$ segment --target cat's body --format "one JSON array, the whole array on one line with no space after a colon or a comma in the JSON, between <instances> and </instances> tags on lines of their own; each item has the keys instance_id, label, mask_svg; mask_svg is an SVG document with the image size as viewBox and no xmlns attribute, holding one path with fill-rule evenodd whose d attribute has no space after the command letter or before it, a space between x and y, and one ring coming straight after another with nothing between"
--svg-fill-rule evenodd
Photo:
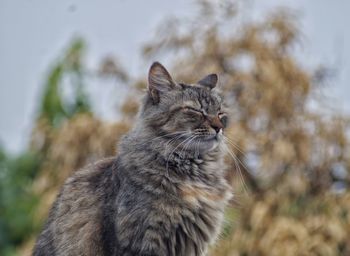
<instances>
[{"instance_id":1,"label":"cat's body","mask_svg":"<svg viewBox=\"0 0 350 256\"><path fill-rule=\"evenodd\" d=\"M200 119L198 113L184 113L174 109L187 104L197 98L210 117L210 112L216 111L220 100L210 89L193 86L181 85L182 89L159 92L152 91L152 83L164 84L171 79L158 72L167 72L158 64L150 72L150 92L144 103L139 120L134 129L121 140L118 157L103 160L76 173L66 181L51 211L46 225L36 244L33 255L149 255L197 256L206 254L208 245L215 240L220 230L224 208L230 196L230 189L225 180L220 143L209 131L203 132L203 126L199 127L193 135L187 136L181 123L190 122L197 119L205 122L206 118ZM221 132L223 127L218 118L210 120L210 125L216 130L215 136ZM177 102L178 106L169 101Z\"/></svg>"}]
</instances>

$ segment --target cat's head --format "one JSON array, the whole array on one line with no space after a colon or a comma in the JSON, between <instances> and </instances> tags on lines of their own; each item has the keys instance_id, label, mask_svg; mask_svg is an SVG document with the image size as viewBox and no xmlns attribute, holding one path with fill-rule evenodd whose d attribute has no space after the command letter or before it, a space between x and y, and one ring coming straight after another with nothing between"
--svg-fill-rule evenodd
<instances>
[{"instance_id":1,"label":"cat's head","mask_svg":"<svg viewBox=\"0 0 350 256\"><path fill-rule=\"evenodd\" d=\"M180 148L204 150L209 150L214 148L221 142L223 130L227 127L227 116L222 107L222 100L215 89L218 79L217 74L210 74L194 84L188 84L176 83L172 78L167 70L159 63L155 61L152 65L149 71L148 84L148 94L141 115L143 122L155 136L160 136L169 141L169 145L176 145Z\"/></svg>"}]
</instances>

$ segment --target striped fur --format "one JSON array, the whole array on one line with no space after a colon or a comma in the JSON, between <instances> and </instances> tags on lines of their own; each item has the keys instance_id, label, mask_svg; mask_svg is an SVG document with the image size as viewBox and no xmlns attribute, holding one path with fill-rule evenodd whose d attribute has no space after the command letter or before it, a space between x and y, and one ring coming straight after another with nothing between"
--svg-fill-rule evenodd
<instances>
[{"instance_id":1,"label":"striped fur","mask_svg":"<svg viewBox=\"0 0 350 256\"><path fill-rule=\"evenodd\" d=\"M193 86L176 84L165 69L157 62L151 68L149 76L150 89L146 96L135 127L120 142L118 156L108 159L102 160L77 172L65 182L51 210L46 224L36 243L33 254L37 256L42 255L121 255L125 256L145 255L201 256L206 254L208 245L214 242L220 231L224 209L231 195L230 188L226 182L221 150L220 134L224 125L217 117L220 111L221 99L212 89L216 85L206 86L199 85ZM181 131L187 131L183 136L173 135Z\"/></svg>"}]
</instances>

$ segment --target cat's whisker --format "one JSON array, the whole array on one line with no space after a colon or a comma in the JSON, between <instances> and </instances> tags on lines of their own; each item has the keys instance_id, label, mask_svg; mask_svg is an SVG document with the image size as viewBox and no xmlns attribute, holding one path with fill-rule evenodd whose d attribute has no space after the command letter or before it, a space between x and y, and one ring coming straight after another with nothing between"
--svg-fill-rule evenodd
<instances>
[{"instance_id":1,"label":"cat's whisker","mask_svg":"<svg viewBox=\"0 0 350 256\"><path fill-rule=\"evenodd\" d=\"M191 133L187 132L176 136L168 141L165 145L165 149L166 151L168 146L169 146L174 142L184 136L191 135L189 134Z\"/></svg>"},{"instance_id":2,"label":"cat's whisker","mask_svg":"<svg viewBox=\"0 0 350 256\"><path fill-rule=\"evenodd\" d=\"M146 141L142 142L140 145L146 144L152 141L166 137L171 136L177 135L188 134L188 131L176 131L178 132L169 133L159 136L156 137Z\"/></svg>"},{"instance_id":3,"label":"cat's whisker","mask_svg":"<svg viewBox=\"0 0 350 256\"><path fill-rule=\"evenodd\" d=\"M233 158L235 167L239 174L239 177L243 186L243 189L246 194L248 190L247 187L246 183L245 183L243 175L238 163L237 160L241 163L241 162L234 153L230 150L226 144L223 144L230 156Z\"/></svg>"},{"instance_id":4,"label":"cat's whisker","mask_svg":"<svg viewBox=\"0 0 350 256\"><path fill-rule=\"evenodd\" d=\"M234 141L226 136L223 135L223 138L228 142L243 155L245 155L245 154L244 150L237 145Z\"/></svg>"},{"instance_id":5,"label":"cat's whisker","mask_svg":"<svg viewBox=\"0 0 350 256\"><path fill-rule=\"evenodd\" d=\"M198 136L196 135L194 135L194 137L186 143L182 150L181 149L180 155L182 155L182 152L186 151L189 146L190 146L192 141Z\"/></svg>"},{"instance_id":6,"label":"cat's whisker","mask_svg":"<svg viewBox=\"0 0 350 256\"><path fill-rule=\"evenodd\" d=\"M168 165L170 158L172 155L176 150L178 148L183 144L185 143L192 138L193 135L191 135L191 136L187 138L183 141L178 144L171 152L168 156L166 163L166 170L168 174L168 167L169 167Z\"/></svg>"},{"instance_id":7,"label":"cat's whisker","mask_svg":"<svg viewBox=\"0 0 350 256\"><path fill-rule=\"evenodd\" d=\"M187 138L183 141L178 144L171 152L168 156L166 163L166 171L168 175L168 170L169 172L168 167L169 167L168 165L170 158L174 152L175 152L178 147L185 143L193 137L191 136Z\"/></svg>"},{"instance_id":8,"label":"cat's whisker","mask_svg":"<svg viewBox=\"0 0 350 256\"><path fill-rule=\"evenodd\" d=\"M245 157L244 153L241 151L236 147L234 146L237 146L228 140L227 139L226 137L222 137L227 140L225 141L227 142L232 146L236 148L243 156L244 157ZM245 168L246 171L249 171L249 168L243 163L245 162L243 162L239 159L240 158L236 156L238 161L239 161L241 165Z\"/></svg>"},{"instance_id":9,"label":"cat's whisker","mask_svg":"<svg viewBox=\"0 0 350 256\"><path fill-rule=\"evenodd\" d=\"M237 157L230 151L226 145L225 146L227 151L230 155L232 157L235 168L237 170L239 177L240 180L243 186L244 193L245 192L247 192L247 187L245 183L244 178L242 174L242 172L239 166L239 163L237 163Z\"/></svg>"},{"instance_id":10,"label":"cat's whisker","mask_svg":"<svg viewBox=\"0 0 350 256\"><path fill-rule=\"evenodd\" d=\"M200 141L197 141L195 148L195 154L197 158L199 155L199 147Z\"/></svg>"}]
</instances>

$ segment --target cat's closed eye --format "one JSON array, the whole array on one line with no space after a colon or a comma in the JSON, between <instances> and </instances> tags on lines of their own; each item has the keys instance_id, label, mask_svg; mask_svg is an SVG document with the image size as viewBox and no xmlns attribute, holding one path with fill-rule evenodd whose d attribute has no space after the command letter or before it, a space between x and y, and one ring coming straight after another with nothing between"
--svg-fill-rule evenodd
<instances>
[{"instance_id":1,"label":"cat's closed eye","mask_svg":"<svg viewBox=\"0 0 350 256\"><path fill-rule=\"evenodd\" d=\"M219 112L218 115L219 119L221 119L226 116L226 114L222 112Z\"/></svg>"},{"instance_id":2,"label":"cat's closed eye","mask_svg":"<svg viewBox=\"0 0 350 256\"><path fill-rule=\"evenodd\" d=\"M223 112L219 112L218 115L218 117L221 122L225 128L227 127L228 119L227 114Z\"/></svg>"},{"instance_id":3,"label":"cat's closed eye","mask_svg":"<svg viewBox=\"0 0 350 256\"><path fill-rule=\"evenodd\" d=\"M186 112L188 112L198 114L204 115L204 112L200 109L195 108L190 106L186 106L182 109Z\"/></svg>"}]
</instances>

